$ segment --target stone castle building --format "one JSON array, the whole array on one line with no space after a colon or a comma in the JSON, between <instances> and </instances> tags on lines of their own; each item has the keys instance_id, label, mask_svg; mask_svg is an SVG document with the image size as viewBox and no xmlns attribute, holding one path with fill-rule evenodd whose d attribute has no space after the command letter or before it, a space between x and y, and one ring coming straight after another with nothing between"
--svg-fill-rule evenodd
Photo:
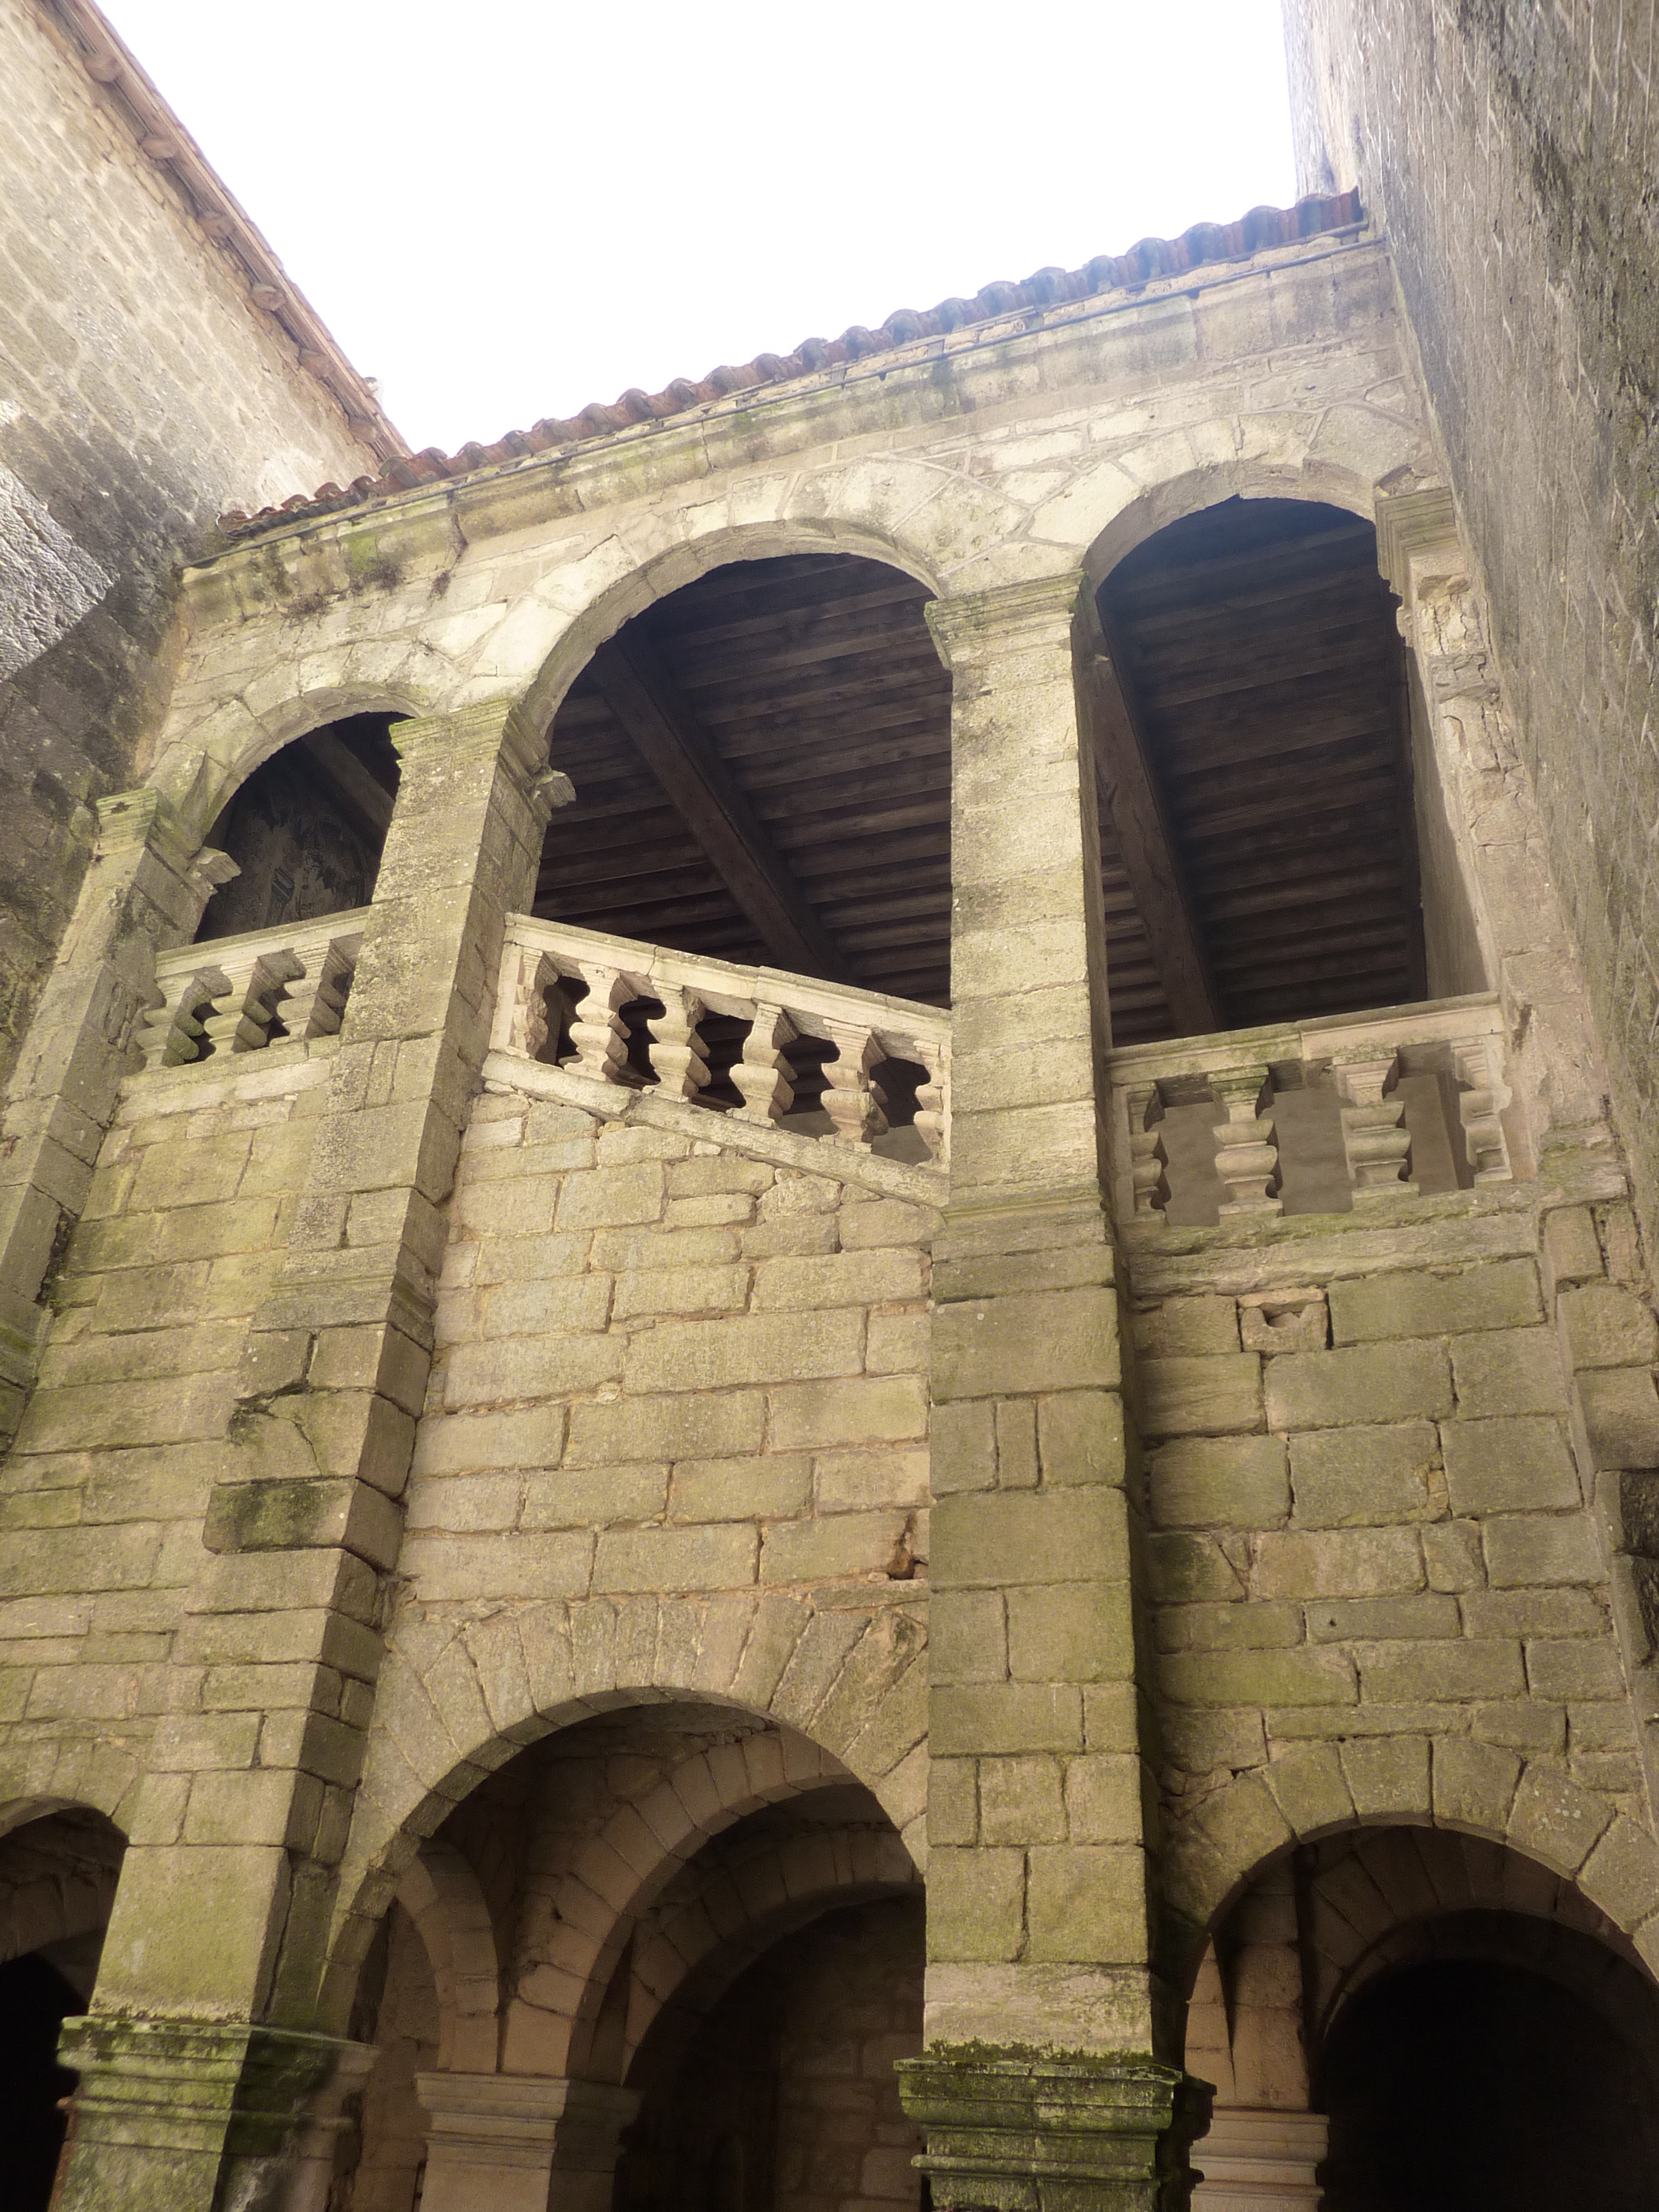
<instances>
[{"instance_id":1,"label":"stone castle building","mask_svg":"<svg viewBox=\"0 0 1659 2212\"><path fill-rule=\"evenodd\" d=\"M1653 696L1659 335L1653 0L1286 0L1304 199L621 400L456 454L411 453L91 0L0 0L0 677L8 1100L0 1167L0 2032L5 2201L68 2212L1130 2212L1659 2206L1659 1403L1650 1255L1659 1224L1659 778Z\"/></svg>"}]
</instances>

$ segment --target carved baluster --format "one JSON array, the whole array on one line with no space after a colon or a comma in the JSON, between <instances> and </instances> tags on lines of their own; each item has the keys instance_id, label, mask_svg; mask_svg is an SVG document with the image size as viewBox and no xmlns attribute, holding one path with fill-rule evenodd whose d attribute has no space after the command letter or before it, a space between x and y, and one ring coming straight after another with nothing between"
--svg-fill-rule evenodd
<instances>
[{"instance_id":1,"label":"carved baluster","mask_svg":"<svg viewBox=\"0 0 1659 2212\"><path fill-rule=\"evenodd\" d=\"M948 1038L915 1040L913 1053L927 1071L927 1081L917 1086L915 1125L925 1142L931 1158L941 1166L949 1165L951 1044Z\"/></svg>"},{"instance_id":2,"label":"carved baluster","mask_svg":"<svg viewBox=\"0 0 1659 2212\"><path fill-rule=\"evenodd\" d=\"M1495 1039L1477 1038L1455 1044L1452 1049L1457 1079L1466 1087L1458 1103L1468 1158L1477 1184L1511 1180L1513 1173L1501 1116L1510 1096L1497 1066L1498 1050Z\"/></svg>"},{"instance_id":3,"label":"carved baluster","mask_svg":"<svg viewBox=\"0 0 1659 2212\"><path fill-rule=\"evenodd\" d=\"M763 1122L781 1121L793 1103L793 1089L785 1049L799 1034L791 1018L777 1005L762 1003L756 1006L754 1018L742 1048L742 1056L729 1070L730 1079L744 1103L735 1110L741 1118Z\"/></svg>"},{"instance_id":4,"label":"carved baluster","mask_svg":"<svg viewBox=\"0 0 1659 2212\"><path fill-rule=\"evenodd\" d=\"M536 1060L545 1046L549 1028L547 993L559 980L556 968L542 950L509 941L505 949L491 1036L492 1048Z\"/></svg>"},{"instance_id":5,"label":"carved baluster","mask_svg":"<svg viewBox=\"0 0 1659 2212\"><path fill-rule=\"evenodd\" d=\"M663 1015L647 1019L647 1025L652 1042L652 1060L659 1080L659 1096L671 1098L693 1098L710 1081L704 1044L697 1029L705 1010L702 1000L690 990L665 985L657 987L664 1008Z\"/></svg>"},{"instance_id":6,"label":"carved baluster","mask_svg":"<svg viewBox=\"0 0 1659 2212\"><path fill-rule=\"evenodd\" d=\"M277 1010L289 1037L301 1040L337 1033L362 940L360 932L304 948L305 970L287 986Z\"/></svg>"},{"instance_id":7,"label":"carved baluster","mask_svg":"<svg viewBox=\"0 0 1659 2212\"><path fill-rule=\"evenodd\" d=\"M1261 1108L1271 1102L1271 1079L1266 1066L1213 1072L1209 1078L1212 1091L1227 1119L1212 1128L1217 1148L1217 1171L1224 1193L1218 1210L1223 1217L1243 1214L1276 1215L1283 1211L1279 1193L1281 1179L1275 1125L1272 1117L1261 1115Z\"/></svg>"},{"instance_id":8,"label":"carved baluster","mask_svg":"<svg viewBox=\"0 0 1659 2212\"><path fill-rule=\"evenodd\" d=\"M1340 1113L1355 1206L1389 1195L1416 1194L1418 1185L1410 1180L1411 1139L1403 1123L1404 1099L1388 1087L1396 1079L1398 1054L1391 1051L1385 1055L1340 1061L1332 1071L1343 1105Z\"/></svg>"},{"instance_id":9,"label":"carved baluster","mask_svg":"<svg viewBox=\"0 0 1659 2212\"><path fill-rule=\"evenodd\" d=\"M204 1024L216 1052L243 1053L264 1047L283 986L303 973L303 963L292 950L284 950L225 962L223 971L230 981L228 994L216 994L215 1009Z\"/></svg>"},{"instance_id":10,"label":"carved baluster","mask_svg":"<svg viewBox=\"0 0 1659 2212\"><path fill-rule=\"evenodd\" d=\"M615 1083L620 1080L628 1061L628 1036L618 1009L637 994L631 981L614 968L589 965L585 973L588 988L569 1024L569 1033L577 1057L574 1072L597 1080Z\"/></svg>"},{"instance_id":11,"label":"carved baluster","mask_svg":"<svg viewBox=\"0 0 1659 2212\"><path fill-rule=\"evenodd\" d=\"M191 1063L200 1057L206 1025L202 1016L214 999L228 994L232 988L230 980L215 967L190 969L174 977L163 988L160 1002L145 1012L145 1030L138 1043L148 1069Z\"/></svg>"},{"instance_id":12,"label":"carved baluster","mask_svg":"<svg viewBox=\"0 0 1659 2212\"><path fill-rule=\"evenodd\" d=\"M1135 1215L1162 1218L1171 1196L1167 1177L1168 1155L1156 1125L1163 1117L1164 1107L1156 1083L1132 1086L1127 1093L1133 1205Z\"/></svg>"},{"instance_id":13,"label":"carved baluster","mask_svg":"<svg viewBox=\"0 0 1659 2212\"><path fill-rule=\"evenodd\" d=\"M868 1146L889 1129L884 1112L885 1096L873 1079L872 1071L884 1055L872 1031L868 1026L825 1020L819 1032L836 1046L836 1058L823 1064L825 1086L820 1103L834 1124L831 1141L852 1146Z\"/></svg>"}]
</instances>

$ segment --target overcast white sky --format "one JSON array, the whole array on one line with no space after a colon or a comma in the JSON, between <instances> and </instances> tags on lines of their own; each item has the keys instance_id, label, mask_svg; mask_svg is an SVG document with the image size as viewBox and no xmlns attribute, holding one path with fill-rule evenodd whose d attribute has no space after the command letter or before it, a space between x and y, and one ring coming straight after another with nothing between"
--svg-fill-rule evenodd
<instances>
[{"instance_id":1,"label":"overcast white sky","mask_svg":"<svg viewBox=\"0 0 1659 2212\"><path fill-rule=\"evenodd\" d=\"M855 0L698 9L681 0L101 0L106 13L263 231L412 444L446 449L711 368L1054 264L1064 266L1294 195L1279 0Z\"/></svg>"}]
</instances>

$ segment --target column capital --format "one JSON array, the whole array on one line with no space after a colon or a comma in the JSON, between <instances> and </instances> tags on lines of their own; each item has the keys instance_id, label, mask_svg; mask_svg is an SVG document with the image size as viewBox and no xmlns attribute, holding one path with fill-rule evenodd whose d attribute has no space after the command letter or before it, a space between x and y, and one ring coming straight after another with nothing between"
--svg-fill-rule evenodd
<instances>
[{"instance_id":1,"label":"column capital","mask_svg":"<svg viewBox=\"0 0 1659 2212\"><path fill-rule=\"evenodd\" d=\"M901 2099L908 2116L926 2129L927 2149L917 2163L928 2176L933 2203L941 2209L996 2206L1002 2212L1169 2212L1185 2202L1192 2178L1187 2153L1209 2117L1210 2091L1184 2073L1143 2057L1073 2061L996 2054L975 2046L960 2055L945 2050L898 2063Z\"/></svg>"},{"instance_id":2,"label":"column capital","mask_svg":"<svg viewBox=\"0 0 1659 2212\"><path fill-rule=\"evenodd\" d=\"M167 794L151 786L105 796L94 801L98 828L94 854L99 860L142 848L167 866L204 902L214 888L234 878L240 871L228 855L201 844Z\"/></svg>"},{"instance_id":3,"label":"column capital","mask_svg":"<svg viewBox=\"0 0 1659 2212\"><path fill-rule=\"evenodd\" d=\"M1443 487L1421 491L1385 495L1376 502L1379 568L1397 594L1410 605L1418 572L1437 576L1467 573L1468 565L1451 493Z\"/></svg>"},{"instance_id":4,"label":"column capital","mask_svg":"<svg viewBox=\"0 0 1659 2212\"><path fill-rule=\"evenodd\" d=\"M62 2060L80 2073L68 2150L55 2201L66 2212L89 2212L112 2203L168 2203L177 2212L205 2212L220 2203L296 2201L283 2191L305 2166L319 2166L325 2190L341 2099L365 2080L377 2053L369 2046L320 2034L241 2023L119 2019L95 2014L66 2021L60 2040Z\"/></svg>"},{"instance_id":5,"label":"column capital","mask_svg":"<svg viewBox=\"0 0 1659 2212\"><path fill-rule=\"evenodd\" d=\"M932 634L951 666L988 652L1069 641L1073 622L1086 586L1082 570L1073 569L1048 577L1018 581L976 592L941 597L928 603L924 611Z\"/></svg>"},{"instance_id":6,"label":"column capital","mask_svg":"<svg viewBox=\"0 0 1659 2212\"><path fill-rule=\"evenodd\" d=\"M477 702L444 714L411 719L393 725L389 735L401 761L407 768L434 748L448 757L464 753L495 754L527 797L549 809L571 802L576 793L568 776L548 767L548 733L538 731L518 699L499 699Z\"/></svg>"}]
</instances>

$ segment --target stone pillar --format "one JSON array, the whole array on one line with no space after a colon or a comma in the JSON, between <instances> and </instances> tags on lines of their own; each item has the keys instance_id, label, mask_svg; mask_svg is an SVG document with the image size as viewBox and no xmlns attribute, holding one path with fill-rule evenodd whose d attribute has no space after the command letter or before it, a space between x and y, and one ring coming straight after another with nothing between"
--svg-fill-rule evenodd
<instances>
[{"instance_id":1,"label":"stone pillar","mask_svg":"<svg viewBox=\"0 0 1659 2212\"><path fill-rule=\"evenodd\" d=\"M485 1050L506 912L529 898L550 792L541 744L507 704L496 703L397 728L404 775L283 1272L252 1322L204 1530L204 1558L174 1645L174 1693L152 1740L95 1994L91 2026L119 2039L114 2022L143 2020L189 2040L203 2020L305 2032L316 2027L326 1940L381 1649L382 1580L398 1559L404 1484L429 1361L433 1297L460 1133ZM94 2130L77 2134L69 2165L79 2203L149 2203L137 2180L100 2196L107 2142ZM190 2212L216 2199L180 2192L167 2183L167 2212Z\"/></svg>"},{"instance_id":2,"label":"stone pillar","mask_svg":"<svg viewBox=\"0 0 1659 2212\"><path fill-rule=\"evenodd\" d=\"M238 872L224 854L198 848L168 802L156 791L141 788L98 802L98 838L75 911L13 1073L0 1130L0 1443L15 1433L34 1372L34 1354L45 1310L35 1302L61 1237L86 1202L99 1148L113 1111L119 1082L133 1067L131 1049L140 1015L155 1000L155 954L192 937L213 887Z\"/></svg>"},{"instance_id":3,"label":"stone pillar","mask_svg":"<svg viewBox=\"0 0 1659 2212\"><path fill-rule=\"evenodd\" d=\"M1151 1965L1125 1431L1113 1244L1103 1200L1106 1127L1098 1062L1109 1041L1094 779L1079 732L1072 634L1083 580L1075 575L934 604L928 617L953 672L952 1196L934 1252L929 1948L925 2053L899 2069L907 2111L927 2130L927 2170L935 2204L1126 2211L1176 2201L1198 2098L1168 2056L1170 2016Z\"/></svg>"},{"instance_id":4,"label":"stone pillar","mask_svg":"<svg viewBox=\"0 0 1659 2212\"><path fill-rule=\"evenodd\" d=\"M1603 1103L1608 1081L1591 1020L1589 1003L1548 861L1536 799L1501 692L1470 562L1462 543L1449 492L1434 490L1391 496L1378 501L1379 562L1402 604L1398 623L1418 662L1440 783L1491 985L1500 993L1510 1042L1507 1074L1513 1093L1502 1115L1516 1176L1532 1174L1550 1135L1609 1146Z\"/></svg>"},{"instance_id":5,"label":"stone pillar","mask_svg":"<svg viewBox=\"0 0 1659 2212\"><path fill-rule=\"evenodd\" d=\"M422 2212L609 2212L622 2132L638 2111L639 2095L615 2087L555 2077L428 2072L416 2076L416 2093L429 2120Z\"/></svg>"}]
</instances>

